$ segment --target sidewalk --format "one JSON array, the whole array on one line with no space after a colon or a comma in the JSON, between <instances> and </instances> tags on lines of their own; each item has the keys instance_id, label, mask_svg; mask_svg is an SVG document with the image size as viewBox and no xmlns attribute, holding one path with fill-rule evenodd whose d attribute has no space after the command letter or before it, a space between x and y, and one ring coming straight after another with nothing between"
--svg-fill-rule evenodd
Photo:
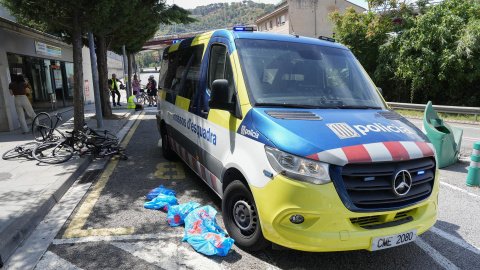
<instances>
[{"instance_id":1,"label":"sidewalk","mask_svg":"<svg viewBox=\"0 0 480 270\"><path fill-rule=\"evenodd\" d=\"M28 236L31 232L89 165L92 161L91 155L80 157L75 154L72 159L64 163L54 165L46 164L20 157L7 160L0 159L0 266ZM20 128L12 132L0 133L0 155L19 144L33 141L32 133L22 134ZM126 105L114 110L115 120L103 119L103 128L117 134L135 111L126 109ZM60 130L71 130L73 126L73 107L68 107L49 113L53 115L57 112L62 114L63 119ZM91 117L95 115L95 104L89 104L85 106L85 121L88 126L95 129L97 125L96 120Z\"/></svg>"}]
</instances>

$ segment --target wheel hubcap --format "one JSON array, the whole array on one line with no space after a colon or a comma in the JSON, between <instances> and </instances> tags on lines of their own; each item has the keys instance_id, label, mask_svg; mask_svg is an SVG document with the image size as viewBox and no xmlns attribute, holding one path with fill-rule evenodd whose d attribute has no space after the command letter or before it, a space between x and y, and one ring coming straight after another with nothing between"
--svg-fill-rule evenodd
<instances>
[{"instance_id":1,"label":"wheel hubcap","mask_svg":"<svg viewBox=\"0 0 480 270\"><path fill-rule=\"evenodd\" d=\"M241 230L246 231L253 229L254 229L254 219L253 221L254 213L250 206L246 201L240 200L235 203L235 204L233 208L233 214L234 220L236 224Z\"/></svg>"}]
</instances>

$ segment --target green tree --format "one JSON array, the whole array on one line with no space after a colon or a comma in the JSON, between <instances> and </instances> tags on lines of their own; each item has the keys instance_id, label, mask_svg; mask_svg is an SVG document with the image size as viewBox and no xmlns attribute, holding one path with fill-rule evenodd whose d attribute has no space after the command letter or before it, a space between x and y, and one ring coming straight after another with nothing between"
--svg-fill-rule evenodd
<instances>
[{"instance_id":1,"label":"green tree","mask_svg":"<svg viewBox=\"0 0 480 270\"><path fill-rule=\"evenodd\" d=\"M477 1L455 0L446 0L427 9L423 15L418 16L411 28L393 38L390 42L381 46L378 60L379 64L375 74L375 79L384 90L386 97L390 100L419 103L426 103L429 99L438 104L453 105L478 106L480 99L480 44L480 5Z\"/></svg>"},{"instance_id":2,"label":"green tree","mask_svg":"<svg viewBox=\"0 0 480 270\"><path fill-rule=\"evenodd\" d=\"M335 39L349 48L358 59L368 73L373 77L377 64L377 58L380 46L386 43L388 39L388 33L401 31L411 26L413 20L412 7L404 2L407 0L402 1L368 0L369 10L365 13L359 13L352 7L346 9L344 13L337 11L330 14L328 18L334 24L333 31L335 34Z\"/></svg>"},{"instance_id":3,"label":"green tree","mask_svg":"<svg viewBox=\"0 0 480 270\"><path fill-rule=\"evenodd\" d=\"M110 92L108 86L107 49L119 54L123 54L122 46L125 45L128 63L128 71L126 77L129 84L131 84L132 72L132 62L133 54L141 50L146 41L152 38L158 29L160 23L169 24L173 22L180 23L189 23L196 20L189 18L189 12L175 5L170 6L166 5L166 1L150 0L98 0L93 16L97 19L91 21L89 27L96 34L95 42L98 61L100 88L102 108L102 114L107 117L111 115L110 98Z\"/></svg>"}]
</instances>

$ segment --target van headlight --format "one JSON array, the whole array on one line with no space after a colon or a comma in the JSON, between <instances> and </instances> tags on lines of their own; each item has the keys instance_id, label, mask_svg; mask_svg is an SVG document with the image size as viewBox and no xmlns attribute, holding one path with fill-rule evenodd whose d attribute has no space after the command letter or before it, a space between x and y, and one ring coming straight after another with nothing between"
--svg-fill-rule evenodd
<instances>
[{"instance_id":1,"label":"van headlight","mask_svg":"<svg viewBox=\"0 0 480 270\"><path fill-rule=\"evenodd\" d=\"M266 155L271 165L275 171L289 178L300 181L315 184L325 184L331 182L329 174L329 164L323 163L293 155L268 146L265 146Z\"/></svg>"}]
</instances>

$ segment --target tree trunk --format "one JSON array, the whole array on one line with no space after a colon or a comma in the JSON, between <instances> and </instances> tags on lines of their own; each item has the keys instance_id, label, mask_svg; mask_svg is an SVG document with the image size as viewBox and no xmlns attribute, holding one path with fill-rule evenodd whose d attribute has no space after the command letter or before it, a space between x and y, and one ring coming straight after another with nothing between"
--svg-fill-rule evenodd
<instances>
[{"instance_id":1,"label":"tree trunk","mask_svg":"<svg viewBox=\"0 0 480 270\"><path fill-rule=\"evenodd\" d=\"M79 23L79 17L78 11L74 11L73 18L73 50L74 72L74 124L74 131L82 130L85 122L84 119L84 93L83 88L84 84L83 80L82 47L83 47L82 38L82 34Z\"/></svg>"},{"instance_id":2,"label":"tree trunk","mask_svg":"<svg viewBox=\"0 0 480 270\"><path fill-rule=\"evenodd\" d=\"M98 66L99 80L100 96L102 108L102 115L105 117L110 117L112 114L111 104L110 102L111 96L110 91L108 87L108 76L107 55L106 38L103 34L103 36L97 36L96 43L97 64Z\"/></svg>"},{"instance_id":3,"label":"tree trunk","mask_svg":"<svg viewBox=\"0 0 480 270\"><path fill-rule=\"evenodd\" d=\"M128 54L127 56L128 70L128 82L130 86L128 89L130 89L130 93L128 93L128 97L129 96L133 94L132 81L133 76L132 73L132 54Z\"/></svg>"}]
</instances>

